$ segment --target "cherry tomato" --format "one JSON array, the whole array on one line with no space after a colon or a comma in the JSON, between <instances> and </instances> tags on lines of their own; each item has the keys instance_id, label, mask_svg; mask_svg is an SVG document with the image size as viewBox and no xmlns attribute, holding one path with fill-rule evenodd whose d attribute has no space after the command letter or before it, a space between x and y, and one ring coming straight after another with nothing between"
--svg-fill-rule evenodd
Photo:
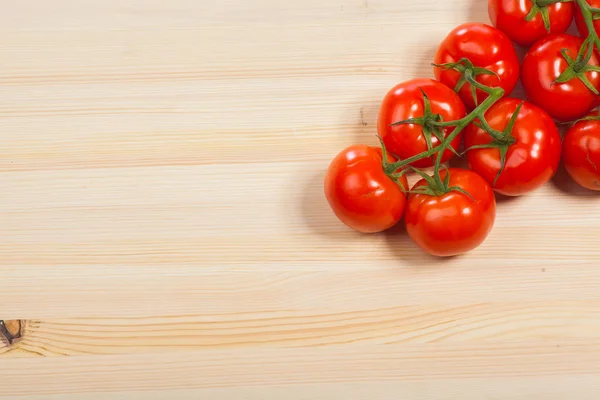
<instances>
[{"instance_id":1,"label":"cherry tomato","mask_svg":"<svg viewBox=\"0 0 600 400\"><path fill-rule=\"evenodd\" d=\"M443 121L451 121L463 118L466 114L465 107L456 93L446 86L431 79L414 79L399 84L394 87L386 94L381 105L378 118L378 131L388 151L396 155L402 159L406 159L428 150L426 138L427 133L422 125L412 124L390 126L396 122L424 116L424 104L423 91L428 96L432 115L439 115ZM411 164L419 168L431 167L435 161L435 155L430 158L424 158ZM454 149L459 149L462 135L458 135L451 144ZM432 148L438 146L440 142L435 134L430 134ZM454 155L450 150L446 150L442 157L442 161L447 161ZM453 128L449 127L439 131L446 137L452 132Z\"/></svg>"},{"instance_id":2,"label":"cherry tomato","mask_svg":"<svg viewBox=\"0 0 600 400\"><path fill-rule=\"evenodd\" d=\"M357 231L365 233L373 233L382 231L395 226L402 217L406 202L406 197L400 186L408 190L408 183L404 174L399 180L400 185L387 175L383 170L381 149L364 145L355 145L347 148L341 152L333 159L328 168L324 183L324 192L330 206L336 215L344 224ZM397 160L388 154L388 162L392 163Z\"/></svg>"},{"instance_id":3,"label":"cherry tomato","mask_svg":"<svg viewBox=\"0 0 600 400\"><path fill-rule=\"evenodd\" d=\"M455 63L464 58L468 58L475 68L484 68L497 74L498 76L491 74L480 74L475 77L477 81L489 87L502 87L505 91L505 95L509 95L513 90L519 78L519 62L517 54L509 38L499 30L489 25L478 23L468 23L459 26L450 32L440 45L435 56L434 64L442 64ZM437 80L454 89L461 78L461 74L456 70L439 67L434 67L434 73ZM459 91L459 95L468 109L473 109L475 105L470 86L467 82ZM488 95L478 89L477 94L478 103L482 102Z\"/></svg>"},{"instance_id":4,"label":"cherry tomato","mask_svg":"<svg viewBox=\"0 0 600 400\"><path fill-rule=\"evenodd\" d=\"M569 27L572 21L575 7L574 3L570 2L566 3L556 3L548 6L544 6L548 13L548 17L550 32L546 28L541 12L538 12L533 19L527 22L526 18L534 5L533 0L488 0L488 13L493 25L507 35L511 40L520 45L527 47L550 33L564 33Z\"/></svg>"},{"instance_id":5,"label":"cherry tomato","mask_svg":"<svg viewBox=\"0 0 600 400\"><path fill-rule=\"evenodd\" d=\"M437 256L454 256L470 251L477 247L485 240L492 228L495 220L496 203L492 188L485 180L474 171L451 168L449 186L457 186L469 193L471 197L458 191L452 191L440 196L433 196L425 194L410 193L405 215L405 221L408 234L415 243L430 254ZM428 184L424 179L415 184L414 189ZM440 172L440 176L443 180L448 172L444 170Z\"/></svg>"},{"instance_id":6,"label":"cherry tomato","mask_svg":"<svg viewBox=\"0 0 600 400\"><path fill-rule=\"evenodd\" d=\"M522 67L522 82L528 99L543 109L553 118L560 121L568 121L577 119L586 115L596 104L597 97L577 76L564 83L554 82L568 66L568 62L561 53L563 48L571 58L575 59L579 50L583 43L581 38L566 34L557 34L547 36L534 44L525 55ZM590 71L583 74L596 89L600 89L600 72ZM592 55L589 64L595 66L599 64L596 56Z\"/></svg>"},{"instance_id":7,"label":"cherry tomato","mask_svg":"<svg viewBox=\"0 0 600 400\"><path fill-rule=\"evenodd\" d=\"M576 122L567 132L563 141L563 159L565 167L569 175L580 185L591 190L600 191L600 121L596 120L584 121Z\"/></svg>"},{"instance_id":8,"label":"cherry tomato","mask_svg":"<svg viewBox=\"0 0 600 400\"><path fill-rule=\"evenodd\" d=\"M575 20L579 33L582 38L586 38L588 35L588 30L584 18L578 6L575 13ZM595 8L600 8L600 0L586 0L589 5ZM593 23L596 33L600 32L600 20L595 20Z\"/></svg>"},{"instance_id":9,"label":"cherry tomato","mask_svg":"<svg viewBox=\"0 0 600 400\"><path fill-rule=\"evenodd\" d=\"M491 184L496 192L509 196L518 196L533 191L547 182L554 176L559 164L561 152L561 139L557 128L551 117L540 108L528 102L523 102L510 133L515 142L508 146L505 161L505 166L501 174L497 175L501 166L500 148L491 148L475 149L467 151L467 159L470 168L483 177L487 182ZM497 131L504 132L511 119L522 101L514 98L505 98L496 103L486 112L485 117L490 127ZM466 149L476 145L485 145L492 142L491 136L476 124L471 124L465 130L464 141Z\"/></svg>"}]
</instances>

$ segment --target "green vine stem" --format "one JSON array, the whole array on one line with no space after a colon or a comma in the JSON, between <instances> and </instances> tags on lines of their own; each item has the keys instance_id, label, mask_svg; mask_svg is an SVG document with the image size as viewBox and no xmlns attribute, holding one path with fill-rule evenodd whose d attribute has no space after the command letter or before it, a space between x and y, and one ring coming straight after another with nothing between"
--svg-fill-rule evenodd
<instances>
[{"instance_id":1,"label":"green vine stem","mask_svg":"<svg viewBox=\"0 0 600 400\"><path fill-rule=\"evenodd\" d=\"M394 163L384 163L384 169L387 174L392 174L396 171L410 164L423 158L430 157L438 153L440 153L436 159L434 175L437 175L436 182L439 178L439 172L441 161L441 155L451 144L454 139L471 123L477 119L481 121L485 121L484 115L487 110L504 95L504 90L498 87L492 88L479 83L475 79L471 70L467 68L464 72L464 77L467 82L484 92L489 96L475 108L471 113L459 120L452 121L430 122L438 127L445 127L454 126L453 131L437 146L419 154ZM490 133L494 138L502 133L491 130Z\"/></svg>"},{"instance_id":2,"label":"green vine stem","mask_svg":"<svg viewBox=\"0 0 600 400\"><path fill-rule=\"evenodd\" d=\"M542 7L547 7L557 3L562 3L571 2L574 0L535 0L534 2L537 6Z\"/></svg>"},{"instance_id":3,"label":"green vine stem","mask_svg":"<svg viewBox=\"0 0 600 400\"><path fill-rule=\"evenodd\" d=\"M578 53L575 59L571 58L563 48L562 54L569 66L556 80L556 83L563 83L575 78L580 79L585 86L596 95L600 95L597 89L592 85L584 74L590 71L600 72L600 67L588 64L596 48L600 51L600 38L597 33L594 26L594 21L600 18L600 9L592 7L587 3L587 0L574 0L582 15L588 32L588 35Z\"/></svg>"},{"instance_id":4,"label":"green vine stem","mask_svg":"<svg viewBox=\"0 0 600 400\"><path fill-rule=\"evenodd\" d=\"M489 87L477 82L476 75L490 73L489 71L475 68L469 59L463 59L456 63L438 66L457 70L462 75L456 90L466 83L470 84L473 92L478 89L486 93L488 97L466 116L459 120L451 121L443 121L430 118L419 118L397 122L391 125L408 124L423 124L426 119L429 128L440 128L455 127L452 131L440 144L414 156L392 163L387 162L387 157L383 158L383 168L385 173L396 180L410 168L424 178L426 174L413 168L410 164L421 159L431 157L437 154L433 176L427 178L429 185L433 187L432 193L444 193L455 188L448 188L448 176L442 181L440 174L442 154L449 148L456 152L451 146L452 141L470 124L475 122L490 135L496 145L502 145L500 149L505 155L508 148L514 142L509 139L510 132L500 132L491 128L485 117L485 113L500 99L504 96L504 89L497 87ZM594 20L600 19L600 8L595 8L589 5L586 0L535 0L534 4L541 9L556 3L575 1L583 16L588 32L588 36L585 40L575 60L569 57L568 61L570 66L557 81L559 82L574 78L589 70L600 71L598 67L588 65L595 47L600 51L600 38L594 29ZM513 121L517 117L520 107L513 116ZM385 155L385 146L381 140L382 147ZM503 166L498 173L496 180L502 171ZM425 94L423 101L427 101ZM597 93L594 87L592 92Z\"/></svg>"},{"instance_id":5,"label":"green vine stem","mask_svg":"<svg viewBox=\"0 0 600 400\"><path fill-rule=\"evenodd\" d=\"M588 32L588 37L586 41L600 50L600 39L594 28L594 19L596 15L600 15L600 9L592 7L588 4L586 0L575 0L581 12L587 28Z\"/></svg>"}]
</instances>

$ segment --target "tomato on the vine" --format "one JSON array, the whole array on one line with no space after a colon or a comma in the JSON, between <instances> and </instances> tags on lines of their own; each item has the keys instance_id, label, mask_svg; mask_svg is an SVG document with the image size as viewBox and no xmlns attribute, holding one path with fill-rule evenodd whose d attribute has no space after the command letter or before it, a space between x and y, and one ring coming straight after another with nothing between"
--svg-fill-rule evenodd
<instances>
[{"instance_id":1,"label":"tomato on the vine","mask_svg":"<svg viewBox=\"0 0 600 400\"><path fill-rule=\"evenodd\" d=\"M378 132L388 151L404 160L430 149L440 144L439 138L448 136L452 131L452 127L438 128L424 121L424 125L414 124L391 125L397 122L426 116L430 122L459 120L466 115L465 107L456 93L446 86L431 79L413 79L398 84L388 91L381 104L378 117ZM432 156L410 163L415 167L424 168L433 166L436 156ZM451 146L456 150L460 147L461 134L452 141ZM442 162L449 160L453 155L452 151L448 149L443 153ZM429 104L428 106L422 93L426 95Z\"/></svg>"},{"instance_id":2,"label":"tomato on the vine","mask_svg":"<svg viewBox=\"0 0 600 400\"><path fill-rule=\"evenodd\" d=\"M563 161L567 172L575 182L584 187L596 191L600 191L600 121L596 119L594 120L585 120L579 121L568 130L563 140ZM592 116L598 119L598 113Z\"/></svg>"},{"instance_id":3,"label":"tomato on the vine","mask_svg":"<svg viewBox=\"0 0 600 400\"><path fill-rule=\"evenodd\" d=\"M485 114L485 118L491 128L504 134L497 140L493 140L489 133L484 130L480 124L472 123L465 129L464 140L469 167L480 175L490 184L496 192L509 196L519 196L537 189L553 177L558 167L561 151L561 139L555 123L546 112L531 103L514 98L505 98L494 104ZM504 168L499 175L502 163L502 151L505 156ZM489 146L493 147L468 149L474 146Z\"/></svg>"},{"instance_id":4,"label":"tomato on the vine","mask_svg":"<svg viewBox=\"0 0 600 400\"><path fill-rule=\"evenodd\" d=\"M586 70L584 65L578 72L574 62L583 43L581 38L566 34L556 34L547 36L534 44L525 55L522 67L522 82L526 95L529 100L542 108L553 118L560 121L568 121L580 118L587 114L595 105L598 97L586 84L587 83L596 90L600 89L600 72ZM565 82L559 82L559 77L568 69L573 76ZM599 62L595 55L591 54L589 65L598 66Z\"/></svg>"},{"instance_id":5,"label":"tomato on the vine","mask_svg":"<svg viewBox=\"0 0 600 400\"><path fill-rule=\"evenodd\" d=\"M488 12L492 24L503 32L512 40L519 45L527 47L550 33L564 33L569 27L572 22L575 6L573 2L560 2L549 5L538 5L537 0L488 0Z\"/></svg>"},{"instance_id":6,"label":"tomato on the vine","mask_svg":"<svg viewBox=\"0 0 600 400\"><path fill-rule=\"evenodd\" d=\"M340 152L330 163L324 182L324 192L330 206L336 215L344 224L357 231L365 233L373 233L383 231L396 225L403 215L407 198L403 190L408 190L408 184L405 174L398 177L387 175L383 167L382 149L365 145L353 145ZM397 160L389 154L386 162L392 163Z\"/></svg>"},{"instance_id":7,"label":"tomato on the vine","mask_svg":"<svg viewBox=\"0 0 600 400\"><path fill-rule=\"evenodd\" d=\"M440 45L436 53L434 61L434 73L437 80L454 89L460 84L459 94L467 108L472 109L476 106L470 83L461 83L462 73L448 66L457 63L466 57L472 64L471 71L478 82L489 87L500 87L504 89L505 95L509 95L513 90L519 78L520 67L517 54L510 40L503 32L489 25L478 23L468 23L459 26L450 32ZM477 88L477 104L481 103L488 95Z\"/></svg>"},{"instance_id":8,"label":"tomato on the vine","mask_svg":"<svg viewBox=\"0 0 600 400\"><path fill-rule=\"evenodd\" d=\"M410 237L416 244L429 253L436 256L452 256L461 254L472 250L480 245L488 235L494 225L496 204L494 194L490 185L474 171L451 168L440 172L440 177L443 181L450 174L448 186L460 188L464 192L453 190L441 195L434 195L419 193L410 193L406 208L405 217L406 228ZM423 179L415 184L412 190L428 185L427 181Z\"/></svg>"},{"instance_id":9,"label":"tomato on the vine","mask_svg":"<svg viewBox=\"0 0 600 400\"><path fill-rule=\"evenodd\" d=\"M586 25L583 15L578 6L575 15L575 20L577 28L579 33L582 38L586 38L589 32ZM600 0L586 0L588 4L592 7L596 8L600 8ZM594 20L593 23L596 32L600 34L600 20Z\"/></svg>"}]
</instances>

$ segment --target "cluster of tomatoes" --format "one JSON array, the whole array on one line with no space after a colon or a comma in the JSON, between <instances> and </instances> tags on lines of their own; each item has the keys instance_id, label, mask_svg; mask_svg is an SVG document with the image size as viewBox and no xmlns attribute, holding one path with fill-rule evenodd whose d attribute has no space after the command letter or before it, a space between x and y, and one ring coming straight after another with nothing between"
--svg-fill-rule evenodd
<instances>
[{"instance_id":1,"label":"cluster of tomatoes","mask_svg":"<svg viewBox=\"0 0 600 400\"><path fill-rule=\"evenodd\" d=\"M507 196L521 196L533 191L548 182L556 172L562 155L567 172L579 184L589 189L600 191L600 113L592 110L600 104L600 38L600 0L489 0L488 9L493 26L480 23L463 24L451 31L439 46L432 64L435 79L413 79L396 85L384 97L378 116L378 135L382 146L354 145L343 150L330 163L324 183L325 195L334 213L345 224L358 232L373 233L388 230L404 218L407 233L418 246L435 256L452 256L467 252L481 245L493 227L496 213L495 192ZM450 158L464 155L470 169L445 167ZM520 78L527 100L509 97ZM409 171L423 178L410 189L406 175ZM580 36L565 34L574 17ZM521 64L513 43L528 49ZM562 141L557 124L570 126ZM423 169L432 167L434 172L426 173Z\"/></svg>"}]
</instances>

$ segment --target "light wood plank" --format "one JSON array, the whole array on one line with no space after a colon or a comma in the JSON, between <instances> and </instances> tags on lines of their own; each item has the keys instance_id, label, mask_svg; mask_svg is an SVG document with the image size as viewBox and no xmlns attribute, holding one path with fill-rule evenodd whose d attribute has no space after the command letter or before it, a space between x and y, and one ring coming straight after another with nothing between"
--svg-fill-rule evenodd
<instances>
[{"instance_id":1,"label":"light wood plank","mask_svg":"<svg viewBox=\"0 0 600 400\"><path fill-rule=\"evenodd\" d=\"M229 393L235 393L232 388L286 387L278 393L294 393L305 384L322 385L322 395L332 399L336 390L342 390L346 384L363 384L371 382L396 383L395 387L402 392L421 387L420 398L433 398L441 389L441 382L454 382L455 387L465 389L464 382L474 382L474 392L462 392L467 396L483 392L488 380L492 381L491 388L497 387L499 382L521 382L519 386L504 392L517 399L517 390L531 376L545 377L548 393L552 394L567 382L579 381L588 384L586 394L598 393L600 379L591 375L600 373L600 349L596 341L581 343L556 344L523 342L497 345L484 344L468 345L338 346L328 348L298 349L212 350L197 352L132 355L35 358L10 359L13 370L1 370L0 375L3 382L10 382L9 388L3 391L3 396L32 395L51 395L85 393L153 391L169 391L184 388L189 390L229 388ZM33 386L28 384L30 375L35 376L38 383ZM448 399L460 398L461 391L448 395ZM428 382L433 382L433 392L427 392ZM533 379L533 387L540 388L539 382ZM19 374L19 370L27 370L29 374Z\"/></svg>"},{"instance_id":2,"label":"light wood plank","mask_svg":"<svg viewBox=\"0 0 600 400\"><path fill-rule=\"evenodd\" d=\"M11 347L0 341L0 399L284 399L462 400L597 399L600 395L600 296L599 197L578 189L561 171L552 183L527 198L500 202L496 228L483 246L466 256L440 261L421 253L400 230L366 237L349 231L334 218L323 197L322 182L329 160L346 145L359 142L375 143L377 111L384 93L397 82L417 76L432 77L430 64L436 45L452 27L466 21L487 21L486 1L310 0L299 2L268 0L99 0L0 1L0 319L27 319L23 340Z\"/></svg>"},{"instance_id":3,"label":"light wood plank","mask_svg":"<svg viewBox=\"0 0 600 400\"><path fill-rule=\"evenodd\" d=\"M353 343L370 344L506 342L511 341L554 341L558 343L574 340L593 339L600 336L600 301L555 301L540 303L506 303L480 304L454 307L434 306L408 306L383 309L340 312L334 313L312 313L283 310L275 312L196 315L144 318L106 318L36 321L28 321L24 330L25 339L12 349L0 346L7 356L18 355L23 351L46 356L57 356L91 354L120 354L194 350L208 348L237 348L253 346L301 347L326 346Z\"/></svg>"}]
</instances>

